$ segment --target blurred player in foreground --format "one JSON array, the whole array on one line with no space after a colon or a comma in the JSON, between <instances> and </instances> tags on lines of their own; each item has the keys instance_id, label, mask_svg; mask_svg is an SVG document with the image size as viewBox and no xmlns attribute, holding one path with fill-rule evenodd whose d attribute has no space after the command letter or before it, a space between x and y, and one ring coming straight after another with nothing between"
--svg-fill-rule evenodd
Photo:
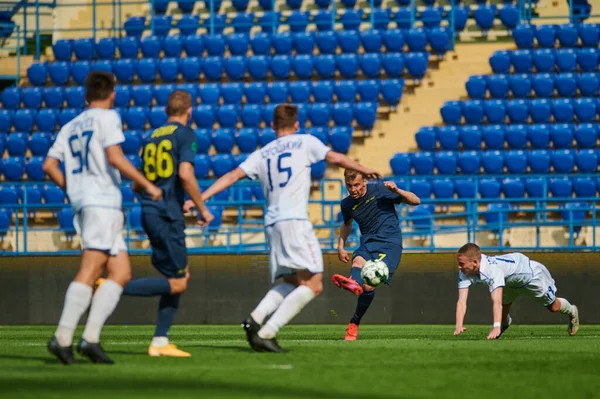
<instances>
[{"instance_id":1,"label":"blurred player in foreground","mask_svg":"<svg viewBox=\"0 0 600 399\"><path fill-rule=\"evenodd\" d=\"M354 314L346 330L345 340L357 340L360 321L373 301L375 294L375 288L364 283L361 277L361 270L366 261L378 259L386 263L389 271L388 285L400 262L402 253L402 235L395 205L402 203L415 206L420 204L420 199L413 193L399 189L393 181L375 184L367 184L367 179L365 175L353 170L346 170L344 176L349 195L341 203L341 210L344 221L340 230L340 238L338 244L338 256L341 262L348 263L351 259L344 247L352 229L352 220L358 223L361 233L360 246L353 254L351 272L351 278L336 273L332 278L335 285L358 295L358 303Z\"/></svg>"},{"instance_id":2,"label":"blurred player in foreground","mask_svg":"<svg viewBox=\"0 0 600 399\"><path fill-rule=\"evenodd\" d=\"M257 351L285 352L278 344L275 338L279 330L286 325L312 300L322 292L323 260L319 243L308 217L308 204L311 180L311 165L323 160L347 168L356 170L368 177L381 177L375 170L363 167L346 156L332 151L312 135L295 135L299 127L297 106L282 104L275 107L273 127L278 139L253 153L239 167L220 178L202 196L206 200L245 177L259 180L265 195L267 209L265 217L265 228L270 250L270 269L272 282L282 277L284 281L271 289L251 314L243 322L249 344Z\"/></svg>"},{"instance_id":3,"label":"blurred player in foreground","mask_svg":"<svg viewBox=\"0 0 600 399\"><path fill-rule=\"evenodd\" d=\"M185 222L183 210L185 192L188 193L194 206L198 208L203 218L202 224L208 224L214 218L202 201L200 190L194 172L194 158L196 154L196 137L193 131L187 126L192 114L192 96L186 91L177 90L169 95L166 111L168 119L165 125L153 131L144 145L142 153L143 171L147 179L155 183L163 192L163 201L154 201L146 194L142 194L142 225L150 241L152 249L152 264L164 277L149 277L132 280L124 288L123 295L134 296L160 296L157 322L154 336L148 350L149 356L191 357L189 353L180 350L174 345L169 343L168 333L178 309L181 294L186 291L189 278L185 237ZM133 189L139 192L144 190L134 182Z\"/></svg>"},{"instance_id":4,"label":"blurred player in foreground","mask_svg":"<svg viewBox=\"0 0 600 399\"><path fill-rule=\"evenodd\" d=\"M53 182L67 192L74 214L74 225L81 238L82 256L79 271L67 289L63 310L55 335L48 343L48 350L64 364L74 363L72 344L74 331L83 313L91 306L84 332L76 350L95 363L114 363L103 351L99 341L102 327L118 303L124 286L130 279L131 268L122 234L123 220L120 172L141 188L150 201L159 200L162 196L162 191L143 176L125 157L120 145L124 140L120 116L112 109L115 97L115 79L112 74L103 72L91 72L86 78L86 100L90 107L64 126L60 131L44 162L43 169ZM109 276L92 298L93 286L96 280L102 273L105 266ZM60 162L64 162L65 174L60 169Z\"/></svg>"},{"instance_id":5,"label":"blurred player in foreground","mask_svg":"<svg viewBox=\"0 0 600 399\"><path fill-rule=\"evenodd\" d=\"M551 312L563 313L569 317L568 331L569 335L575 335L579 328L579 318L577 306L571 304L566 299L556 297L557 288L551 274L545 266L538 262L532 260L520 253L513 253L496 256L489 256L482 254L479 246L473 243L468 243L459 249L457 253L457 259L459 271L458 294L456 313L456 327L454 335L459 335L466 330L463 323L467 308L468 291L470 286L475 283L487 284L491 294L493 310L493 328L486 339L498 339L510 326L512 321L509 312L512 304L516 298L522 295L533 297Z\"/></svg>"}]
</instances>

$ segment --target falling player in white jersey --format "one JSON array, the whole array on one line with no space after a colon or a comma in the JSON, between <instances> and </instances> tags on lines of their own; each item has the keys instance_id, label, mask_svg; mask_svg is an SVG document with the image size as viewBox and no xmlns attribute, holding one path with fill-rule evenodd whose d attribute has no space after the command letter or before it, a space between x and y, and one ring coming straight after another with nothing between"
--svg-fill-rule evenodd
<instances>
[{"instance_id":1,"label":"falling player in white jersey","mask_svg":"<svg viewBox=\"0 0 600 399\"><path fill-rule=\"evenodd\" d=\"M82 255L79 271L67 289L62 313L56 333L48 343L48 350L64 364L74 363L72 344L74 331L83 313L91 306L84 332L76 350L95 363L114 363L103 351L99 341L101 330L106 320L114 310L120 298L123 287L130 279L131 267L122 235L123 221L120 172L141 187L155 200L162 198L162 191L143 176L125 157L120 145L124 140L120 117L112 108L115 97L115 79L112 74L103 72L91 72L86 79L86 100L90 107L64 126L60 131L46 158L43 168L52 181L68 193L74 215L74 225L81 238ZM102 274L105 265L109 276L92 298L94 281ZM64 165L65 173L60 170L61 161Z\"/></svg>"},{"instance_id":2,"label":"falling player in white jersey","mask_svg":"<svg viewBox=\"0 0 600 399\"><path fill-rule=\"evenodd\" d=\"M465 331L463 323L467 307L468 288L474 283L480 283L487 284L491 294L493 310L493 328L486 339L498 339L511 325L510 308L515 299L521 295L533 297L551 312L563 313L569 317L568 333L572 336L576 334L579 328L579 321L578 308L565 299L556 297L557 288L551 274L543 264L532 260L520 253L513 253L496 256L489 256L482 254L479 246L473 243L468 243L459 249L457 253L457 259L459 271L458 294L456 313L456 326L454 335L459 335Z\"/></svg>"},{"instance_id":3,"label":"falling player in white jersey","mask_svg":"<svg viewBox=\"0 0 600 399\"><path fill-rule=\"evenodd\" d=\"M308 203L311 179L311 165L323 160L350 169L356 170L369 177L382 177L377 171L362 166L342 154L335 153L313 136L295 134L299 127L297 119L298 109L295 105L282 104L275 107L273 127L278 138L253 154L236 169L222 177L202 194L205 201L243 178L259 179L266 199L265 229L270 251L269 262L272 282L283 277L283 282L273 287L243 323L250 345L257 351L285 352L279 346L275 338L279 330L293 319L309 302L322 292L323 262L320 245L308 217ZM266 324L265 319L270 316Z\"/></svg>"}]
</instances>

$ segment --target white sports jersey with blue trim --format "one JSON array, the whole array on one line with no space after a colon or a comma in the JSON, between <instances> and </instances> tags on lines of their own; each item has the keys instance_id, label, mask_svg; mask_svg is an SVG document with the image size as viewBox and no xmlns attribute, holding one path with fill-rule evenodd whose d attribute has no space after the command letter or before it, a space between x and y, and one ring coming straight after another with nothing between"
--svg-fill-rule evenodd
<instances>
[{"instance_id":1,"label":"white sports jersey with blue trim","mask_svg":"<svg viewBox=\"0 0 600 399\"><path fill-rule=\"evenodd\" d=\"M315 137L304 134L300 135L294 134L279 137L261 149L254 152L239 166L250 179L259 179L266 199L267 211L265 217L265 226L270 226L280 221L293 219L308 220L308 203L311 180L311 165L325 159L326 154L331 150Z\"/></svg>"},{"instance_id":2,"label":"white sports jersey with blue trim","mask_svg":"<svg viewBox=\"0 0 600 399\"><path fill-rule=\"evenodd\" d=\"M48 152L48 156L63 162L65 171L67 192L74 212L78 212L82 207L101 207L121 209L122 199L120 188L121 180L119 171L109 164L106 154L106 148L124 142L124 137L120 118L116 111L96 108L86 110L63 127L58 134L54 143Z\"/></svg>"},{"instance_id":3,"label":"white sports jersey with blue trim","mask_svg":"<svg viewBox=\"0 0 600 399\"><path fill-rule=\"evenodd\" d=\"M459 272L458 288L468 288L475 283L487 283L490 293L497 288L506 286L506 287L515 289L524 287L532 281L534 274L529 258L521 253L511 253L502 255L494 256L481 255L480 270L479 275L469 275Z\"/></svg>"}]
</instances>

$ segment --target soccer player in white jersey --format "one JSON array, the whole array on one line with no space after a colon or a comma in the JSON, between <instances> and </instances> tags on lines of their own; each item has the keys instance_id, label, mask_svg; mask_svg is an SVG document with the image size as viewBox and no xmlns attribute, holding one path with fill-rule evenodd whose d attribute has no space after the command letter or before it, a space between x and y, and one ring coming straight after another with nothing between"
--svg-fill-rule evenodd
<instances>
[{"instance_id":1,"label":"soccer player in white jersey","mask_svg":"<svg viewBox=\"0 0 600 399\"><path fill-rule=\"evenodd\" d=\"M551 274L543 264L532 260L520 253L513 253L496 256L489 256L482 254L479 246L473 243L468 243L459 249L457 253L457 259L459 271L458 298L456 312L456 327L454 335L459 335L466 330L463 323L467 307L468 288L475 283L487 284L491 294L493 310L493 328L486 339L498 339L511 323L510 308L515 299L521 295L533 297L551 312L563 313L569 317L568 331L569 335L575 335L579 328L579 321L578 308L565 299L556 297L557 288Z\"/></svg>"},{"instance_id":2,"label":"soccer player in white jersey","mask_svg":"<svg viewBox=\"0 0 600 399\"><path fill-rule=\"evenodd\" d=\"M67 192L73 210L75 227L81 238L82 255L79 271L67 289L62 314L55 334L48 343L48 350L64 364L75 363L72 348L74 331L83 313L91 306L83 335L77 347L77 351L95 363L114 363L103 351L99 341L101 330L106 320L113 312L120 298L124 286L130 279L131 267L122 235L123 221L120 172L141 187L155 200L162 198L162 191L143 176L125 157L120 145L124 140L120 117L112 108L115 97L115 79L112 74L103 72L91 72L86 79L86 100L90 107L61 129L44 162L43 169L50 179ZM102 274L105 265L108 273L106 280L92 298L94 281ZM65 173L60 170L61 161L64 165Z\"/></svg>"},{"instance_id":3,"label":"soccer player in white jersey","mask_svg":"<svg viewBox=\"0 0 600 399\"><path fill-rule=\"evenodd\" d=\"M243 178L258 179L265 194L267 209L265 217L265 229L270 251L269 257L271 282L283 277L283 282L273 287L243 323L250 345L257 351L285 352L279 346L275 338L279 330L293 319L307 304L322 292L323 262L320 245L308 217L308 203L311 180L311 165L322 160L350 169L356 170L369 177L381 177L377 171L362 166L342 154L334 152L311 135L296 135L299 125L297 120L298 110L294 105L282 104L275 107L273 126L277 139L253 153L237 168L222 177L202 194L205 201Z\"/></svg>"}]
</instances>

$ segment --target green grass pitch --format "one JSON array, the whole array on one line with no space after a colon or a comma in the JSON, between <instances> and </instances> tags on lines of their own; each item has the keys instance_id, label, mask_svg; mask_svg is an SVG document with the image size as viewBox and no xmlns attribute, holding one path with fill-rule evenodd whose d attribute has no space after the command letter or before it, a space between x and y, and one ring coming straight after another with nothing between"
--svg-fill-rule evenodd
<instances>
[{"instance_id":1,"label":"green grass pitch","mask_svg":"<svg viewBox=\"0 0 600 399\"><path fill-rule=\"evenodd\" d=\"M153 330L151 326L108 326L103 335L103 345L116 362L113 366L95 365L85 362L71 366L59 365L46 351L45 344L55 328L48 326L0 326L0 398L130 398L325 398L334 399L397 398L600 398L600 326L582 326L577 337L568 337L565 325L543 326L514 326L498 341L485 341L490 326L471 326L465 335L453 337L453 326L405 325L365 326L360 329L360 341L343 342L344 326L315 326L291 325L280 333L280 344L291 351L287 354L253 353L247 345L242 329L237 326L174 326L171 335L173 342L193 354L190 359L150 358L145 354Z\"/></svg>"}]
</instances>

